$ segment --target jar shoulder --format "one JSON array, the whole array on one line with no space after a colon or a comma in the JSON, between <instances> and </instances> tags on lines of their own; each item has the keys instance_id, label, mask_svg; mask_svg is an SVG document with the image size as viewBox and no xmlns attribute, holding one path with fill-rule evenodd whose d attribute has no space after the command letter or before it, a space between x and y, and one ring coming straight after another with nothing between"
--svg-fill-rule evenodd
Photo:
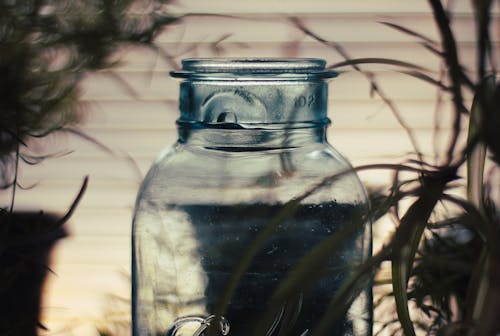
<instances>
[{"instance_id":1,"label":"jar shoulder","mask_svg":"<svg viewBox=\"0 0 500 336\"><path fill-rule=\"evenodd\" d=\"M251 148L247 150L234 150L228 149L222 150L209 148L188 146L177 143L163 151L153 164L148 173L150 179L176 179L186 176L194 178L203 178L203 176L216 176L220 175L241 177L257 175L266 172L272 171L279 172L285 169L290 169L299 174L322 176L352 168L349 161L333 147L327 143L317 144L295 148L291 148L256 150Z\"/></svg>"},{"instance_id":2,"label":"jar shoulder","mask_svg":"<svg viewBox=\"0 0 500 336\"><path fill-rule=\"evenodd\" d=\"M239 151L221 150L177 144L162 153L150 169L142 185L140 199L168 201L174 203L197 198L202 196L208 199L220 198L221 202L237 200L243 202L266 199L272 202L285 202L304 193L337 174L341 175L332 186L323 188L310 197L311 201L315 197L338 200L342 199L347 202L365 202L366 194L362 185L349 163L340 153L327 143L321 143L295 148Z\"/></svg>"}]
</instances>

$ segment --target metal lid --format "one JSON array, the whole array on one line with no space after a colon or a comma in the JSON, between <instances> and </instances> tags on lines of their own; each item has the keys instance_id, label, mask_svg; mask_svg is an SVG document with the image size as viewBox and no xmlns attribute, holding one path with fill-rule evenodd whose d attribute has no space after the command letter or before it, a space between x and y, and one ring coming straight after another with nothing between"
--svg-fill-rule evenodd
<instances>
[{"instance_id":1,"label":"metal lid","mask_svg":"<svg viewBox=\"0 0 500 336\"><path fill-rule=\"evenodd\" d=\"M322 59L310 58L303 58L275 59L271 58L253 59L221 58L194 58L190 59L186 59L182 61L182 70L178 71L172 71L171 76L179 78L187 78L198 75L209 74L233 74L238 75L240 74L253 75L279 75L281 74L290 75L296 74L301 75L312 75L316 77L327 78L336 77L337 73L325 69L326 62Z\"/></svg>"}]
</instances>

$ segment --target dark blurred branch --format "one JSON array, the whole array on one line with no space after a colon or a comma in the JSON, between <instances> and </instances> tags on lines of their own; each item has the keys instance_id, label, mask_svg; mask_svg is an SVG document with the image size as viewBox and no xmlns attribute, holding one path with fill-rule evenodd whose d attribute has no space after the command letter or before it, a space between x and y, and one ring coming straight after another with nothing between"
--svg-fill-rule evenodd
<instances>
[{"instance_id":1,"label":"dark blurred branch","mask_svg":"<svg viewBox=\"0 0 500 336\"><path fill-rule=\"evenodd\" d=\"M86 176L85 177L78 193L74 200L70 206L67 212L58 220L56 224L57 226L61 226L69 220L76 209L84 194L87 188L89 178L90 177Z\"/></svg>"},{"instance_id":2,"label":"dark blurred branch","mask_svg":"<svg viewBox=\"0 0 500 336\"><path fill-rule=\"evenodd\" d=\"M15 151L15 157L14 161L15 165L14 170L14 175L12 185L11 203L10 204L9 211L11 214L14 210L15 199L17 188L18 175L19 165L20 154L19 149L20 146L18 142Z\"/></svg>"},{"instance_id":3,"label":"dark blurred branch","mask_svg":"<svg viewBox=\"0 0 500 336\"><path fill-rule=\"evenodd\" d=\"M356 63L351 64L352 68L363 75L367 79L370 84L372 91L376 93L389 108L400 125L405 130L420 161L423 161L421 152L420 150L413 131L403 118L399 110L393 100L391 99L384 93L376 79L375 75L371 72L361 69ZM300 30L305 34L334 50L347 62L351 62L353 60L340 44L335 42L326 40L306 27L297 17L292 17L288 19Z\"/></svg>"}]
</instances>

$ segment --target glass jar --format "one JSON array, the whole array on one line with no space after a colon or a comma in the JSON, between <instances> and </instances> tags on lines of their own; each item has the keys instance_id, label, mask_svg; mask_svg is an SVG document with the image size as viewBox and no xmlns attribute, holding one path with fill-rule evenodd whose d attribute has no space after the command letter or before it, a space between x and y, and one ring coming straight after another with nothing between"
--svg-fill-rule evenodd
<instances>
[{"instance_id":1,"label":"glass jar","mask_svg":"<svg viewBox=\"0 0 500 336\"><path fill-rule=\"evenodd\" d=\"M325 70L325 61L316 59L188 59L183 61L183 69L171 74L180 79L180 117L178 121L178 141L162 153L148 173L140 189L133 220L132 293L133 335L205 335L210 325L211 335L306 335L315 328L342 282L371 252L371 228L369 222L358 226L353 218L368 208L366 192L349 164L327 141L327 80L337 74ZM371 335L372 313L371 289L367 288L357 297L341 319L332 324L328 335ZM324 242L351 227L353 232L343 238L343 243L320 259L311 259ZM289 285L301 269L308 275L295 284Z\"/></svg>"}]
</instances>

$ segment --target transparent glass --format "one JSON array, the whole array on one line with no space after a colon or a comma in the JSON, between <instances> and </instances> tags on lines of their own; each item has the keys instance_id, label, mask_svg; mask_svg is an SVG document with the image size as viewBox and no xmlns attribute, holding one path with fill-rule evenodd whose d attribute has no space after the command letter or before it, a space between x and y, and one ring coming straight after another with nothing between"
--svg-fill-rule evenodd
<instances>
[{"instance_id":1,"label":"transparent glass","mask_svg":"<svg viewBox=\"0 0 500 336\"><path fill-rule=\"evenodd\" d=\"M293 290L280 297L278 289L299 265L311 265L303 261L314 248L355 222L353 218L368 207L365 190L349 164L326 140L327 79L335 75L324 70L324 62L316 59L282 60L242 60L198 59L183 61L183 70L172 74L182 78L178 142L163 152L148 172L138 195L133 223L132 290L133 335L209 335L208 327L212 326L212 335L306 335L315 328L343 280L371 253L371 223L361 225L345 238L345 242L307 272L311 275ZM368 287L355 300L343 317L331 325L329 335L372 335L372 306L371 291Z\"/></svg>"}]
</instances>

